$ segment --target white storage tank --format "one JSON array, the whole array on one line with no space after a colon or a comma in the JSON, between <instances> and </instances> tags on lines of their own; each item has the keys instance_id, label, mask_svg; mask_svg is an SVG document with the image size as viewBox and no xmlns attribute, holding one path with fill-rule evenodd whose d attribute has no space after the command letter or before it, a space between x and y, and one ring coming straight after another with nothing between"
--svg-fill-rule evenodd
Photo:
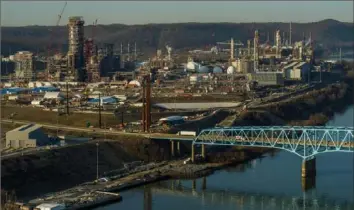
<instances>
[{"instance_id":1,"label":"white storage tank","mask_svg":"<svg viewBox=\"0 0 354 210\"><path fill-rule=\"evenodd\" d=\"M44 82L44 86L47 87L51 87L53 85L49 82Z\"/></svg>"},{"instance_id":2,"label":"white storage tank","mask_svg":"<svg viewBox=\"0 0 354 210\"><path fill-rule=\"evenodd\" d=\"M35 83L33 82L29 82L28 85L29 88L34 88L35 87Z\"/></svg>"},{"instance_id":3,"label":"white storage tank","mask_svg":"<svg viewBox=\"0 0 354 210\"><path fill-rule=\"evenodd\" d=\"M35 82L35 86L38 87L42 87L43 86L41 82Z\"/></svg>"},{"instance_id":4,"label":"white storage tank","mask_svg":"<svg viewBox=\"0 0 354 210\"><path fill-rule=\"evenodd\" d=\"M199 68L199 64L196 63L192 61L191 61L187 63L186 68L189 70L198 70Z\"/></svg>"},{"instance_id":5,"label":"white storage tank","mask_svg":"<svg viewBox=\"0 0 354 210\"><path fill-rule=\"evenodd\" d=\"M229 66L227 69L227 74L234 74L235 72L235 68L233 66Z\"/></svg>"}]
</instances>

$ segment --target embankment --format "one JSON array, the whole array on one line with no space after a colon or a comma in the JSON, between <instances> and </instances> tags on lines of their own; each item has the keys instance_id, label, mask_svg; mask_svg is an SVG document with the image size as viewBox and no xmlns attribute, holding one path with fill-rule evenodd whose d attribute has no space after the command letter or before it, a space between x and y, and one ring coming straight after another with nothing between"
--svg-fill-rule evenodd
<instances>
[{"instance_id":1,"label":"embankment","mask_svg":"<svg viewBox=\"0 0 354 210\"><path fill-rule=\"evenodd\" d=\"M9 191L15 190L17 197L21 199L38 196L45 193L65 189L84 182L92 180L96 178L97 149L96 142L92 142L84 144L41 151L36 153L23 156L20 154L16 157L5 159L1 161L1 173L2 189ZM158 161L165 160L170 158L170 147L167 141L158 143L148 139L139 139L135 137L134 139L123 139L115 141L100 141L98 148L98 161L99 175L115 169L122 168L124 163L131 162L136 160L153 161Z\"/></svg>"},{"instance_id":2,"label":"embankment","mask_svg":"<svg viewBox=\"0 0 354 210\"><path fill-rule=\"evenodd\" d=\"M258 110L262 109L283 120L285 124L292 125L309 125L307 126L323 125L330 119L333 117L334 113L342 112L353 103L353 88L349 82L343 82L330 85L327 86L318 90L314 90L303 95L285 100L280 102L267 104L257 108L257 110L248 110L240 119L235 121L234 125L243 125L247 124L258 125L275 125L269 117L259 112Z\"/></svg>"}]
</instances>

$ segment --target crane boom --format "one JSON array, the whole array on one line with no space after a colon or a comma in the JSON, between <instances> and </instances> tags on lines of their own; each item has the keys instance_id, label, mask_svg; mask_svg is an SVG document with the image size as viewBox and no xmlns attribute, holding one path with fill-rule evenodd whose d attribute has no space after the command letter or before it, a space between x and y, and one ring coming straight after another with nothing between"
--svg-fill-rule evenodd
<instances>
[{"instance_id":1,"label":"crane boom","mask_svg":"<svg viewBox=\"0 0 354 210\"><path fill-rule=\"evenodd\" d=\"M62 15L66 7L67 3L66 1L65 3L59 15L58 14L58 19L56 25L57 26L58 26L62 17Z\"/></svg>"},{"instance_id":2,"label":"crane boom","mask_svg":"<svg viewBox=\"0 0 354 210\"><path fill-rule=\"evenodd\" d=\"M54 36L54 29L50 31L50 37L51 37L49 41L50 41L49 46L48 44L47 54L48 52L47 65L48 65L47 68L46 79L48 80L50 76L50 58L52 43ZM56 27L59 26L60 21L63 13L66 7L67 3L66 1L59 15L58 14L58 18L56 22ZM57 49L55 53L59 52L58 51L58 49Z\"/></svg>"}]
</instances>

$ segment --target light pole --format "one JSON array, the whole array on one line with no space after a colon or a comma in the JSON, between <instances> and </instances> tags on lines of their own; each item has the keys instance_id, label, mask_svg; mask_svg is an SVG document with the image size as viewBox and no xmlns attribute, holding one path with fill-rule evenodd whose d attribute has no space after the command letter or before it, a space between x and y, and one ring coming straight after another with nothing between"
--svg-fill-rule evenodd
<instances>
[{"instance_id":1,"label":"light pole","mask_svg":"<svg viewBox=\"0 0 354 210\"><path fill-rule=\"evenodd\" d=\"M97 141L96 146L96 181L98 181L99 174L98 169L98 148L99 144Z\"/></svg>"}]
</instances>

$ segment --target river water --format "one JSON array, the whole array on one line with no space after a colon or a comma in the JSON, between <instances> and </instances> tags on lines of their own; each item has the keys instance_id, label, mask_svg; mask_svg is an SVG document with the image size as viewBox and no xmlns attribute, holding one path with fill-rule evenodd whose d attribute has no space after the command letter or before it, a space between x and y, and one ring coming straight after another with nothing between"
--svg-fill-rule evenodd
<instances>
[{"instance_id":1,"label":"river water","mask_svg":"<svg viewBox=\"0 0 354 210\"><path fill-rule=\"evenodd\" d=\"M272 210L283 209L330 209L354 209L354 187L353 183L354 175L353 171L354 163L354 153L325 153L316 157L316 165L317 173L315 182L312 189L305 191L302 186L301 171L301 159L297 156L288 152L280 151L273 156L267 154L264 158L255 160L250 163L233 168L218 171L207 177L194 180L169 180L121 193L124 201L97 208L108 210L119 209L140 210L144 209L161 210L185 210L189 209L194 210L201 209L206 210L219 209L221 210L242 209L246 210L251 209L257 210L266 209ZM353 111L354 107L351 107L341 114L336 114L332 120L327 124L334 126L348 126L353 127Z\"/></svg>"}]
</instances>

